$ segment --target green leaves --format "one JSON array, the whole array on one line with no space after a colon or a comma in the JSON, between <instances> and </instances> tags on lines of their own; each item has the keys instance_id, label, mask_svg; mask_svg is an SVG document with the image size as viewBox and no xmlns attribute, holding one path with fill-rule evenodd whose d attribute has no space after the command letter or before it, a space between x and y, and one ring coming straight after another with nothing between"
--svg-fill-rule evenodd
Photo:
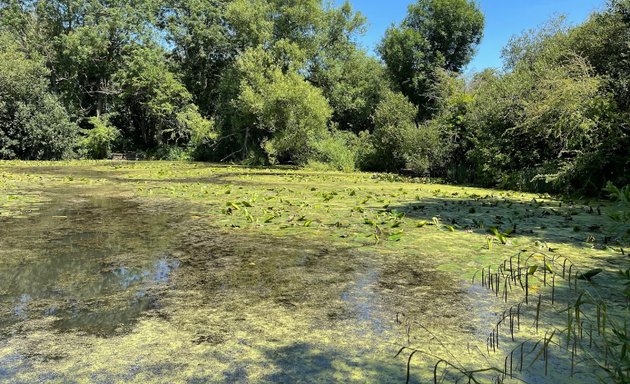
<instances>
[{"instance_id":1,"label":"green leaves","mask_svg":"<svg viewBox=\"0 0 630 384\"><path fill-rule=\"evenodd\" d=\"M60 99L48 89L50 71L46 67L45 59L37 52L27 52L20 45L15 37L0 30L0 159L54 160L71 157L78 131L78 126L72 122L70 115Z\"/></svg>"},{"instance_id":2,"label":"green leaves","mask_svg":"<svg viewBox=\"0 0 630 384\"><path fill-rule=\"evenodd\" d=\"M592 278L599 274L604 270L600 268L596 268L588 271L584 273L578 274L577 277L578 279L583 280L591 281Z\"/></svg>"},{"instance_id":3,"label":"green leaves","mask_svg":"<svg viewBox=\"0 0 630 384\"><path fill-rule=\"evenodd\" d=\"M427 117L432 101L429 95L435 73L439 69L458 72L470 61L476 45L480 42L484 24L483 15L475 3L467 0L420 0L410 5L407 16L400 25L388 29L382 42L377 50L387 65L389 71L404 94L417 106L423 106L422 113Z\"/></svg>"},{"instance_id":4,"label":"green leaves","mask_svg":"<svg viewBox=\"0 0 630 384\"><path fill-rule=\"evenodd\" d=\"M306 164L316 150L316 144L328 136L327 127L332 111L321 91L306 81L302 75L294 71L284 72L278 58L261 46L248 49L239 56L236 65L238 74L236 79L229 79L240 83L239 93L231 104L232 121L238 122L227 128L235 135L242 135L247 131L242 150L253 144L247 140L264 143L262 148L269 159L290 158L300 164Z\"/></svg>"},{"instance_id":5,"label":"green leaves","mask_svg":"<svg viewBox=\"0 0 630 384\"><path fill-rule=\"evenodd\" d=\"M110 155L114 142L121 137L121 132L117 128L110 124L109 118L106 116L101 117L93 117L89 119L90 122L93 126L93 128L88 130L82 130L84 137L79 141L79 145L84 153L83 154L93 159L105 159Z\"/></svg>"},{"instance_id":6,"label":"green leaves","mask_svg":"<svg viewBox=\"0 0 630 384\"><path fill-rule=\"evenodd\" d=\"M510 233L506 232L502 233L495 227L490 227L489 230L500 243L504 245L508 243L507 237L508 238Z\"/></svg>"},{"instance_id":7,"label":"green leaves","mask_svg":"<svg viewBox=\"0 0 630 384\"><path fill-rule=\"evenodd\" d=\"M603 190L609 193L609 198L616 202L616 206L613 212L608 215L615 221L622 224L626 223L630 223L630 185L627 185L621 188L616 187L612 182L608 182L606 186Z\"/></svg>"},{"instance_id":8,"label":"green leaves","mask_svg":"<svg viewBox=\"0 0 630 384\"><path fill-rule=\"evenodd\" d=\"M396 242L401 240L402 236L402 232L396 232L387 237L389 241L391 241Z\"/></svg>"}]
</instances>

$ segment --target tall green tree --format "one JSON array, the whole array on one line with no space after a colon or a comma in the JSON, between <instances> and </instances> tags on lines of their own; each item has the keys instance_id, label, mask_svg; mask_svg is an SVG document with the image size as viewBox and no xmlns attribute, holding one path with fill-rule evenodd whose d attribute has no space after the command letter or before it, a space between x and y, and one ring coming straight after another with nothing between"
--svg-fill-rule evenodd
<instances>
[{"instance_id":1,"label":"tall green tree","mask_svg":"<svg viewBox=\"0 0 630 384\"><path fill-rule=\"evenodd\" d=\"M419 117L428 118L435 112L436 108L429 94L429 90L436 79L436 70L441 69L458 73L471 59L475 50L481 39L484 25L484 17L475 2L468 0L420 0L409 6L407 15L400 25L390 27L378 48L379 53L385 62L395 84L419 109Z\"/></svg>"},{"instance_id":2,"label":"tall green tree","mask_svg":"<svg viewBox=\"0 0 630 384\"><path fill-rule=\"evenodd\" d=\"M208 125L212 123L205 119L199 114L197 106L192 102L193 97L170 69L161 49L154 47L134 47L118 71L113 77L113 83L120 92L117 96L120 100L116 119L127 129L127 137L138 139L143 147L154 147L166 144L185 144L194 136L198 136L201 130L209 134Z\"/></svg>"},{"instance_id":3,"label":"tall green tree","mask_svg":"<svg viewBox=\"0 0 630 384\"><path fill-rule=\"evenodd\" d=\"M225 86L232 89L232 97L225 102L222 112L223 135L231 138L233 151L226 157L248 158L255 161L274 162L289 162L304 164L316 153L315 144L327 136L328 122L332 112L327 101L323 96L320 90L310 84L295 70L302 65L300 61L289 60L296 65L285 70L286 62L277 57L286 57L289 51L301 52L295 44L282 41L274 51L268 51L262 46L249 49L240 56Z\"/></svg>"},{"instance_id":4,"label":"tall green tree","mask_svg":"<svg viewBox=\"0 0 630 384\"><path fill-rule=\"evenodd\" d=\"M600 150L601 139L611 127L608 116L614 105L605 89L605 78L596 74L589 61L577 53L569 38L570 29L555 21L536 31L530 31L512 40L504 52L506 59L506 72L486 71L475 78L473 92L474 98L468 109L465 120L469 132L473 132L472 148L468 153L470 159L476 163L478 182L514 188L543 188L559 190L569 188L576 176L594 152ZM588 180L581 175L582 181Z\"/></svg>"},{"instance_id":5,"label":"tall green tree","mask_svg":"<svg viewBox=\"0 0 630 384\"><path fill-rule=\"evenodd\" d=\"M239 48L250 45L240 40L247 40L250 33L244 31L240 25L236 28L230 24L232 16L255 22L260 18L254 9L256 2L252 1L196 0L169 0L162 4L158 13L160 27L165 33L165 40L172 48L170 55L172 60L178 67L182 80L202 114L207 118L216 112L219 87L222 76L238 55Z\"/></svg>"},{"instance_id":6,"label":"tall green tree","mask_svg":"<svg viewBox=\"0 0 630 384\"><path fill-rule=\"evenodd\" d=\"M49 72L42 57L33 55L23 50L12 35L0 32L0 159L11 159L47 160L71 157L79 128L71 121L70 117L58 98L48 90L48 80Z\"/></svg>"},{"instance_id":7,"label":"tall green tree","mask_svg":"<svg viewBox=\"0 0 630 384\"><path fill-rule=\"evenodd\" d=\"M35 13L52 46L51 51L47 58L51 72L50 76L52 89L61 94L67 104L78 117L99 116L113 111L115 107L112 101L120 90L116 89L113 82L113 77L119 70L124 60L128 47L134 44L142 44L152 41L154 32L154 3L150 1L142 1L131 3L124 1L40 0L32 2L24 2L24 12Z\"/></svg>"}]
</instances>

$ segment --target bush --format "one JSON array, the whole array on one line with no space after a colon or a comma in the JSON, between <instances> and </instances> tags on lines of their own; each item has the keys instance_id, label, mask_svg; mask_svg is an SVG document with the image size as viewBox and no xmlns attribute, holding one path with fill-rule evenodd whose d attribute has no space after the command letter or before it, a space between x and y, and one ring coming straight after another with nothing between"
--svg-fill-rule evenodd
<instances>
[{"instance_id":1,"label":"bush","mask_svg":"<svg viewBox=\"0 0 630 384\"><path fill-rule=\"evenodd\" d=\"M112 147L115 141L119 139L121 135L119 130L110 124L108 117L91 117L89 121L93 128L88 130L81 130L84 136L79 142L79 153L83 156L93 159L104 159L110 156Z\"/></svg>"},{"instance_id":2,"label":"bush","mask_svg":"<svg viewBox=\"0 0 630 384\"><path fill-rule=\"evenodd\" d=\"M375 171L382 171L395 172L406 168L406 155L409 153L410 141L412 139L415 127L415 118L417 114L417 109L402 93L387 92L377 107L373 115L374 125L374 130L371 136L374 152L373 154L374 158L370 163L375 166Z\"/></svg>"},{"instance_id":3,"label":"bush","mask_svg":"<svg viewBox=\"0 0 630 384\"><path fill-rule=\"evenodd\" d=\"M194 157L194 148L183 148L178 146L172 145L163 145L158 147L151 157L157 160L176 161L191 161Z\"/></svg>"},{"instance_id":4,"label":"bush","mask_svg":"<svg viewBox=\"0 0 630 384\"><path fill-rule=\"evenodd\" d=\"M50 160L71 157L75 143L78 127L72 121L57 96L47 91L49 72L46 68L43 60L35 55L28 54L22 50L11 36L0 33L0 159Z\"/></svg>"},{"instance_id":5,"label":"bush","mask_svg":"<svg viewBox=\"0 0 630 384\"><path fill-rule=\"evenodd\" d=\"M415 120L417 109L405 96L399 93L387 92L373 115L375 128L373 134L361 133L358 140L358 144L361 148L358 154L358 161L364 170L395 172L407 170L417 174L424 174L428 172L434 159L439 159L440 140L438 128L431 124L416 125Z\"/></svg>"},{"instance_id":6,"label":"bush","mask_svg":"<svg viewBox=\"0 0 630 384\"><path fill-rule=\"evenodd\" d=\"M221 126L223 136L237 138L231 142L226 140L226 144L231 144L226 159L238 155L243 159L263 160L262 163L291 163L303 166L317 154L316 145L326 138L332 111L321 90L310 83L296 70L282 67L272 53L262 47L248 49L240 55L235 65L234 73L224 81L224 85L228 88L234 84L239 84L239 88L225 91L229 100L222 107Z\"/></svg>"},{"instance_id":7,"label":"bush","mask_svg":"<svg viewBox=\"0 0 630 384\"><path fill-rule=\"evenodd\" d=\"M349 132L333 131L330 136L315 145L317 153L314 159L309 160L309 165L313 167L313 163L326 163L329 168L346 172L351 172L355 170L357 159L356 141L356 136Z\"/></svg>"}]
</instances>

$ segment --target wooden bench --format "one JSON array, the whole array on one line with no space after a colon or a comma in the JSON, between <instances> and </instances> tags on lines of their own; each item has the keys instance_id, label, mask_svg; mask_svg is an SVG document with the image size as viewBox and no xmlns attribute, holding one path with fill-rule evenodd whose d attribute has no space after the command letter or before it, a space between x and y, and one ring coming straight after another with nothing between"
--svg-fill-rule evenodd
<instances>
[{"instance_id":1,"label":"wooden bench","mask_svg":"<svg viewBox=\"0 0 630 384\"><path fill-rule=\"evenodd\" d=\"M145 158L144 154L133 152L126 152L122 153L112 153L110 157L113 160L122 160L137 161L144 160Z\"/></svg>"}]
</instances>

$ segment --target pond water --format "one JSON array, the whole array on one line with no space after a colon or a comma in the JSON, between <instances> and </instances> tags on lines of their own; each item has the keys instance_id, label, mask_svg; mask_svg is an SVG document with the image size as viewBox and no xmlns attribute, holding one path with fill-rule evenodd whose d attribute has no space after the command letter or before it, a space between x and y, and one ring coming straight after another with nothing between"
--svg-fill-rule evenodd
<instances>
[{"instance_id":1,"label":"pond water","mask_svg":"<svg viewBox=\"0 0 630 384\"><path fill-rule=\"evenodd\" d=\"M172 218L165 214L141 212L137 204L119 199L72 198L62 200L61 196L55 196L53 201L42 205L35 215L15 220L6 220L0 230L0 330L5 331L20 322L44 316L55 318L54 327L60 330L78 330L98 335L108 335L131 323L143 312L154 307L157 292L167 283L172 272L178 268L180 262L168 253L170 238L165 233Z\"/></svg>"},{"instance_id":2,"label":"pond water","mask_svg":"<svg viewBox=\"0 0 630 384\"><path fill-rule=\"evenodd\" d=\"M432 369L437 356L456 359L462 364L477 364L473 345L483 344L493 319L493 297L453 275L437 270L436 261L406 255L388 254L364 247L339 248L298 237L256 237L243 230L214 227L211 221L190 219L195 207L164 201L140 201L127 196L103 196L80 189L45 190L45 202L33 205L24 217L4 217L0 223L0 382L64 381L115 382L405 382L406 358L394 358L401 346L409 344L422 347L436 357L416 356L412 381L432 380Z\"/></svg>"}]
</instances>

